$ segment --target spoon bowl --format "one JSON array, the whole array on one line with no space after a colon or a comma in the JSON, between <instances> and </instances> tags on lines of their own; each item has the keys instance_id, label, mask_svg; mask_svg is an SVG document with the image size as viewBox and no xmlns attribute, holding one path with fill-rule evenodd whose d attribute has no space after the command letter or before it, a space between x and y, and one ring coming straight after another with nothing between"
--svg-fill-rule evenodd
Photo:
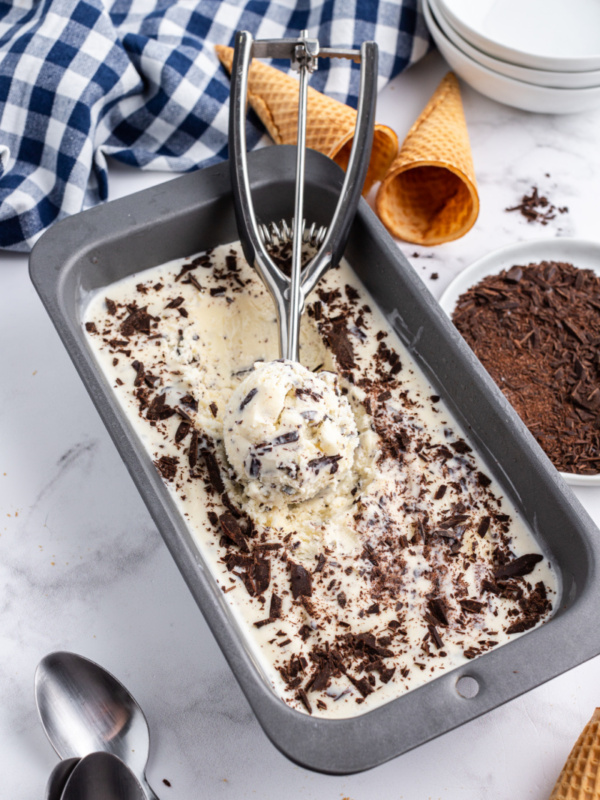
<instances>
[{"instance_id":1,"label":"spoon bowl","mask_svg":"<svg viewBox=\"0 0 600 800\"><path fill-rule=\"evenodd\" d=\"M35 693L37 707L46 735L61 759L77 757L81 758L100 751L114 755L125 763L139 780L150 800L156 800L156 796L147 783L145 773L150 743L148 724L140 707L125 687L107 671L90 660L69 652L56 652L46 656L37 667L35 678Z\"/></svg>"},{"instance_id":2,"label":"spoon bowl","mask_svg":"<svg viewBox=\"0 0 600 800\"><path fill-rule=\"evenodd\" d=\"M89 755L80 760L68 778L61 800L119 800L144 800L145 796L141 786L129 768L118 757L106 752L97 752Z\"/></svg>"},{"instance_id":3,"label":"spoon bowl","mask_svg":"<svg viewBox=\"0 0 600 800\"><path fill-rule=\"evenodd\" d=\"M61 761L56 765L51 774L46 787L45 800L61 800L65 786L69 777L81 759L78 758L70 758Z\"/></svg>"}]
</instances>

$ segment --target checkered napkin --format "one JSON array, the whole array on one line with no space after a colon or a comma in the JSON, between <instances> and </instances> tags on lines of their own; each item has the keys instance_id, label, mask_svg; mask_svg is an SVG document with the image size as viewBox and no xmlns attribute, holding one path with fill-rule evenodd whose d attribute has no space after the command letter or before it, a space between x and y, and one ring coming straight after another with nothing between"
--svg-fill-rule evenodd
<instances>
[{"instance_id":1,"label":"checkered napkin","mask_svg":"<svg viewBox=\"0 0 600 800\"><path fill-rule=\"evenodd\" d=\"M325 46L358 47L363 40L374 40L380 45L379 87L427 52L428 34L414 0L145 0L0 0L0 247L27 252L44 229L57 220L108 198L107 155L136 167L183 172L210 165L227 157L229 79L215 54L213 44L232 44L236 29L250 30L256 38L294 37L305 28ZM356 105L359 70L351 62L322 60L310 84L343 102ZM249 146L255 146L264 132L257 118L252 118L248 135ZM274 63L286 70L290 63Z\"/></svg>"}]
</instances>

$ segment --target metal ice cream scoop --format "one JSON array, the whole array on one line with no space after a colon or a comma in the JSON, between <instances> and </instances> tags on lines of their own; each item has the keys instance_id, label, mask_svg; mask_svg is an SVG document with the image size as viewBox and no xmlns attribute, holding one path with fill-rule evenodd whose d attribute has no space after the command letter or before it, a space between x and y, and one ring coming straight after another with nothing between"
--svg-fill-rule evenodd
<instances>
[{"instance_id":1,"label":"metal ice cream scoop","mask_svg":"<svg viewBox=\"0 0 600 800\"><path fill-rule=\"evenodd\" d=\"M76 757L81 758L100 751L117 756L130 768L142 786L148 800L159 800L144 777L150 744L148 724L140 707L125 687L103 668L91 661L73 653L59 652L47 655L39 664L35 676L35 694L38 711L47 736L59 756L64 759Z\"/></svg>"},{"instance_id":2,"label":"metal ice cream scoop","mask_svg":"<svg viewBox=\"0 0 600 800\"><path fill-rule=\"evenodd\" d=\"M338 263L344 251L360 197L368 167L373 137L378 51L375 42L363 42L360 51L320 47L318 40L309 38L307 31L302 31L298 39L254 40L248 31L237 32L232 70L229 139L231 179L239 237L248 263L256 269L275 302L279 326L280 354L283 359L299 361L299 335L300 317L307 297L325 271ZM292 270L289 278L277 267L266 246L270 225L257 220L253 206L247 162L245 126L248 76L252 57L288 58L299 75L299 102L294 217L290 230L292 235ZM301 260L303 235L306 231L303 212L307 110L308 75L317 68L318 58L347 58L361 62L360 88L356 129L347 170L335 213L329 227L315 238L320 248L302 272Z\"/></svg>"}]
</instances>

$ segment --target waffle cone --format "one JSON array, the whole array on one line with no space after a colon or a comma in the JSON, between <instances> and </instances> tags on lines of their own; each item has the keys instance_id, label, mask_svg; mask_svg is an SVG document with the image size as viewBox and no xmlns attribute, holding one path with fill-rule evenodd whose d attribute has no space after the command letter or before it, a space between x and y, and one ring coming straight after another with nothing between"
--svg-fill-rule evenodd
<instances>
[{"instance_id":1,"label":"waffle cone","mask_svg":"<svg viewBox=\"0 0 600 800\"><path fill-rule=\"evenodd\" d=\"M600 800L600 708L597 708L572 749L555 785L549 800Z\"/></svg>"},{"instance_id":2,"label":"waffle cone","mask_svg":"<svg viewBox=\"0 0 600 800\"><path fill-rule=\"evenodd\" d=\"M277 69L254 60L250 67L248 83L248 97L250 103L276 144L297 144L298 91L298 81ZM318 151L333 159L343 170L347 167L356 125L356 111L345 105L309 87L307 102L307 147ZM398 150L398 140L394 131L383 125L376 125L369 166L362 193L367 193L373 184L383 179ZM220 61L231 74L233 59L233 48L217 45L215 48Z\"/></svg>"},{"instance_id":3,"label":"waffle cone","mask_svg":"<svg viewBox=\"0 0 600 800\"><path fill-rule=\"evenodd\" d=\"M377 213L387 228L394 236L409 242L426 245L438 244L459 238L473 227L479 212L479 201L468 134L462 104L458 82L453 73L448 73L411 129L378 192L376 202Z\"/></svg>"}]
</instances>

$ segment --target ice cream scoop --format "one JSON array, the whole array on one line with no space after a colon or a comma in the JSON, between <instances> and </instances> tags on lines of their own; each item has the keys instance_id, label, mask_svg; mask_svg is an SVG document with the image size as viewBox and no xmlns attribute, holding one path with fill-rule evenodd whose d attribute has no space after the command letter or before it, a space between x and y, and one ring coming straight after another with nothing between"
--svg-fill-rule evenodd
<instances>
[{"instance_id":1,"label":"ice cream scoop","mask_svg":"<svg viewBox=\"0 0 600 800\"><path fill-rule=\"evenodd\" d=\"M337 376L330 372L313 373L297 362L282 360L256 364L254 369L230 396L224 415L224 443L229 462L249 497L273 505L303 501L335 486L353 465L354 455L359 439L353 412L347 399L340 391Z\"/></svg>"},{"instance_id":2,"label":"ice cream scoop","mask_svg":"<svg viewBox=\"0 0 600 800\"><path fill-rule=\"evenodd\" d=\"M365 41L359 51L324 48L303 29L297 40L255 40L247 30L237 32L231 70L230 126L229 138L231 183L238 230L246 259L258 272L276 305L281 357L287 361L268 364L255 371L234 394L227 411L224 434L228 459L249 495L270 503L295 502L306 500L338 482L332 477L349 469L358 438L350 407L329 379L317 378L298 364L300 318L308 295L326 270L338 264L345 247L367 173L372 144L377 74L377 44ZM247 161L245 127L250 63L253 57L287 57L299 75L294 202L290 277L282 273L266 246L265 225L259 226L253 204ZM307 126L308 78L316 70L319 58L350 58L361 63L360 88L355 130L345 178L333 217L315 254L302 269L305 165Z\"/></svg>"}]
</instances>

